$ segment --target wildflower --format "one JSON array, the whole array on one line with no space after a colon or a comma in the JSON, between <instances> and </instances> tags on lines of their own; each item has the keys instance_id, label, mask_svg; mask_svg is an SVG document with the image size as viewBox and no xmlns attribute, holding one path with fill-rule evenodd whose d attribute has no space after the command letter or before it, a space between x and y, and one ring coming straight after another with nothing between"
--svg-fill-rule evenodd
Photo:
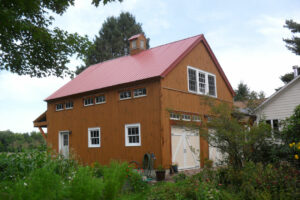
<instances>
[{"instance_id":1,"label":"wildflower","mask_svg":"<svg viewBox=\"0 0 300 200\"><path fill-rule=\"evenodd\" d=\"M299 158L298 154L297 153L294 157L296 157L294 158L298 160Z\"/></svg>"},{"instance_id":2,"label":"wildflower","mask_svg":"<svg viewBox=\"0 0 300 200\"><path fill-rule=\"evenodd\" d=\"M291 143L289 145L291 149L293 147L293 143Z\"/></svg>"},{"instance_id":3,"label":"wildflower","mask_svg":"<svg viewBox=\"0 0 300 200\"><path fill-rule=\"evenodd\" d=\"M300 145L296 148L299 150L300 150Z\"/></svg>"},{"instance_id":4,"label":"wildflower","mask_svg":"<svg viewBox=\"0 0 300 200\"><path fill-rule=\"evenodd\" d=\"M28 183L24 182L24 186L27 186L27 184Z\"/></svg>"}]
</instances>

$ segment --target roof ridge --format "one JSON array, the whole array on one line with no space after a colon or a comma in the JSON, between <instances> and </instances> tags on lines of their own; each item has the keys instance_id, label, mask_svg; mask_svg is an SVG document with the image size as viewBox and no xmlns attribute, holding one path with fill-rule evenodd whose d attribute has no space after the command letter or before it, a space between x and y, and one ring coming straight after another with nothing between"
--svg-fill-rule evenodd
<instances>
[{"instance_id":1,"label":"roof ridge","mask_svg":"<svg viewBox=\"0 0 300 200\"><path fill-rule=\"evenodd\" d=\"M196 35L186 38L175 41L160 45L147 49L146 51L149 50L163 46L168 45L174 43L180 42L186 40L196 37L203 36L203 34L200 34Z\"/></svg>"},{"instance_id":2,"label":"roof ridge","mask_svg":"<svg viewBox=\"0 0 300 200\"><path fill-rule=\"evenodd\" d=\"M145 50L140 53L145 52L146 52L146 51L160 47L174 43L180 42L186 40L196 37L204 36L202 35L204 34L200 34L196 35L186 38L171 42L156 46ZM90 67L100 64L113 60L119 59L125 57L132 56L129 54L121 56L120 57L112 58L109 59L98 63L93 64L88 67Z\"/></svg>"}]
</instances>

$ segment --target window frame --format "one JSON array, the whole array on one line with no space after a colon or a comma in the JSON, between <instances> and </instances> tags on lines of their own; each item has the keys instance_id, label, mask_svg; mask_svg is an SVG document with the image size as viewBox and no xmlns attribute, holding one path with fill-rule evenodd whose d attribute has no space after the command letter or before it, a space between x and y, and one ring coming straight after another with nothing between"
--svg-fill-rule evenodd
<instances>
[{"instance_id":1,"label":"window frame","mask_svg":"<svg viewBox=\"0 0 300 200\"><path fill-rule=\"evenodd\" d=\"M192 116L187 114L181 114L181 119L184 121L191 121L192 120ZM184 116L189 116L189 120L188 117L186 120Z\"/></svg>"},{"instance_id":2,"label":"window frame","mask_svg":"<svg viewBox=\"0 0 300 200\"><path fill-rule=\"evenodd\" d=\"M140 123L137 123L133 124L125 124L125 145L126 147L135 146L141 146L141 127ZM138 143L129 143L128 127L129 128L135 128L138 127L138 131L139 141Z\"/></svg>"},{"instance_id":3,"label":"window frame","mask_svg":"<svg viewBox=\"0 0 300 200\"><path fill-rule=\"evenodd\" d=\"M136 39L132 41L132 49L137 49L137 39Z\"/></svg>"},{"instance_id":4,"label":"window frame","mask_svg":"<svg viewBox=\"0 0 300 200\"><path fill-rule=\"evenodd\" d=\"M55 109L56 111L60 111L64 110L64 103L57 103L59 104L55 104ZM60 105L63 107L61 109L57 109L57 106Z\"/></svg>"},{"instance_id":5,"label":"window frame","mask_svg":"<svg viewBox=\"0 0 300 200\"><path fill-rule=\"evenodd\" d=\"M188 88L188 92L201 95L204 95L217 98L217 90L216 75L191 66L187 66L187 78ZM194 91L190 90L189 75L189 69L197 71L196 72L196 91ZM214 77L214 81L215 95L210 95L209 92L209 84L208 77L209 75L213 77ZM200 86L199 77L199 73L201 73L205 75L205 92L201 92L200 89L199 84Z\"/></svg>"},{"instance_id":6,"label":"window frame","mask_svg":"<svg viewBox=\"0 0 300 200\"><path fill-rule=\"evenodd\" d=\"M201 122L201 116L199 115L192 115L192 121L197 122ZM198 119L195 119L196 118Z\"/></svg>"},{"instance_id":7,"label":"window frame","mask_svg":"<svg viewBox=\"0 0 300 200\"><path fill-rule=\"evenodd\" d=\"M178 113L170 112L170 119L173 120L180 120L180 114ZM174 115L179 117L177 118L178 117L173 117L175 116Z\"/></svg>"},{"instance_id":8,"label":"window frame","mask_svg":"<svg viewBox=\"0 0 300 200\"><path fill-rule=\"evenodd\" d=\"M123 90L125 91L120 91L119 94L119 100L124 100L131 99L132 98L132 94L131 90ZM130 92L130 97L122 98L121 97L121 93L125 93L123 92Z\"/></svg>"},{"instance_id":9,"label":"window frame","mask_svg":"<svg viewBox=\"0 0 300 200\"><path fill-rule=\"evenodd\" d=\"M106 103L106 98L104 94L100 94L100 95L95 96L95 99L94 97L95 104L101 104ZM104 97L104 101L102 102L97 102L97 98L99 97Z\"/></svg>"},{"instance_id":10,"label":"window frame","mask_svg":"<svg viewBox=\"0 0 300 200\"><path fill-rule=\"evenodd\" d=\"M92 97L85 97L84 99L83 97L83 102L84 106L90 106L94 105L94 98ZM86 98L87 99L92 99L92 103L88 104L85 103Z\"/></svg>"},{"instance_id":11,"label":"window frame","mask_svg":"<svg viewBox=\"0 0 300 200\"><path fill-rule=\"evenodd\" d=\"M65 104L65 109L68 110L73 109L74 105L73 101L67 101ZM67 107L67 103L68 104L71 103L72 105L72 107Z\"/></svg>"},{"instance_id":12,"label":"window frame","mask_svg":"<svg viewBox=\"0 0 300 200\"><path fill-rule=\"evenodd\" d=\"M88 128L88 148L97 148L101 147L101 128L99 127L91 127L93 128ZM99 144L92 144L91 141L92 137L91 139L91 131L94 131L97 130L99 131L99 138L98 136L99 140ZM94 137L92 138L96 138L98 137Z\"/></svg>"},{"instance_id":13,"label":"window frame","mask_svg":"<svg viewBox=\"0 0 300 200\"><path fill-rule=\"evenodd\" d=\"M133 90L133 98L136 98L143 97L147 96L147 90L144 86L144 88L140 88L136 89ZM135 95L135 91L137 91L138 90L145 90L145 94L141 95Z\"/></svg>"},{"instance_id":14,"label":"window frame","mask_svg":"<svg viewBox=\"0 0 300 200\"><path fill-rule=\"evenodd\" d=\"M143 49L145 48L145 41L144 40L140 40L140 48ZM142 46L142 44L143 44L143 45Z\"/></svg>"}]
</instances>

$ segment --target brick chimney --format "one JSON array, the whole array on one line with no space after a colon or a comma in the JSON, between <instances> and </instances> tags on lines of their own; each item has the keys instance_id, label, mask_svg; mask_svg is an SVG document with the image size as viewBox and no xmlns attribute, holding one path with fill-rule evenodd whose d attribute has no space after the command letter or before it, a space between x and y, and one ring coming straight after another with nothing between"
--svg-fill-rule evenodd
<instances>
[{"instance_id":1,"label":"brick chimney","mask_svg":"<svg viewBox=\"0 0 300 200\"><path fill-rule=\"evenodd\" d=\"M139 53L140 52L145 50L146 48L146 40L145 36L141 33L136 35L135 35L131 37L128 39L130 43L130 48L129 46L130 51L130 55L134 55Z\"/></svg>"}]
</instances>

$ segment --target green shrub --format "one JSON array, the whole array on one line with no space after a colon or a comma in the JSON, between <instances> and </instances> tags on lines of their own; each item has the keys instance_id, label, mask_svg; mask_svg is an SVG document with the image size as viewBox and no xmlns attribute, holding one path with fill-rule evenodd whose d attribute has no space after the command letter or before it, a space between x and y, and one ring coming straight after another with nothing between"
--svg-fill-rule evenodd
<instances>
[{"instance_id":1,"label":"green shrub","mask_svg":"<svg viewBox=\"0 0 300 200\"><path fill-rule=\"evenodd\" d=\"M93 175L93 170L89 167L80 167L74 176L75 177L70 177L70 183L69 196L74 200L83 200L81 199L92 200L103 199L103 190L104 186L103 179L97 178Z\"/></svg>"}]
</instances>

